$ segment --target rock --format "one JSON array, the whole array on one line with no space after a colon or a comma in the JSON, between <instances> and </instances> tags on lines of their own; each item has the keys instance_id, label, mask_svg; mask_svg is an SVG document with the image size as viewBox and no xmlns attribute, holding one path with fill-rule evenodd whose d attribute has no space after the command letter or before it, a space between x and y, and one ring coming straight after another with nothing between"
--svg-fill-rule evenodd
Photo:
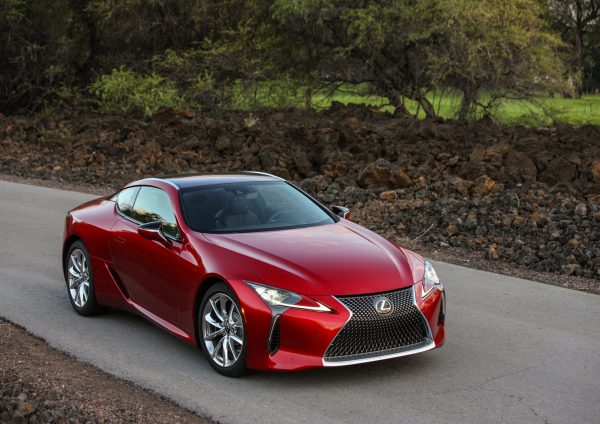
<instances>
[{"instance_id":1,"label":"rock","mask_svg":"<svg viewBox=\"0 0 600 424\"><path fill-rule=\"evenodd\" d=\"M220 136L217 140L215 144L215 148L220 152L227 150L231 146L231 142L230 138L225 136Z\"/></svg>"},{"instance_id":2,"label":"rock","mask_svg":"<svg viewBox=\"0 0 600 424\"><path fill-rule=\"evenodd\" d=\"M567 264L562 266L561 265L560 272L561 274L572 275L579 275L581 272L581 266L578 264Z\"/></svg>"},{"instance_id":3,"label":"rock","mask_svg":"<svg viewBox=\"0 0 600 424\"><path fill-rule=\"evenodd\" d=\"M403 188L409 186L411 183L411 178L401 169L397 168L391 170L389 179L391 187L398 188Z\"/></svg>"},{"instance_id":4,"label":"rock","mask_svg":"<svg viewBox=\"0 0 600 424\"><path fill-rule=\"evenodd\" d=\"M375 162L370 163L358 174L357 182L359 186L364 188L387 187L390 179L390 163L383 159L379 159Z\"/></svg>"},{"instance_id":5,"label":"rock","mask_svg":"<svg viewBox=\"0 0 600 424\"><path fill-rule=\"evenodd\" d=\"M485 195L491 192L496 186L496 182L491 178L486 175L482 175L484 176L478 177L475 181L474 186L472 191L475 198L477 197Z\"/></svg>"},{"instance_id":6,"label":"rock","mask_svg":"<svg viewBox=\"0 0 600 424\"><path fill-rule=\"evenodd\" d=\"M457 235L459 232L459 227L454 224L449 224L447 228L446 229L446 234L450 237Z\"/></svg>"},{"instance_id":7,"label":"rock","mask_svg":"<svg viewBox=\"0 0 600 424\"><path fill-rule=\"evenodd\" d=\"M28 401L28 397L27 397L26 393L20 393L17 397L17 409L15 412L15 417L26 417L36 412L36 407Z\"/></svg>"},{"instance_id":8,"label":"rock","mask_svg":"<svg viewBox=\"0 0 600 424\"><path fill-rule=\"evenodd\" d=\"M535 180L537 179L537 169L535 165L528 155L519 151L511 150L507 155L504 163L507 175L511 181L521 182Z\"/></svg>"},{"instance_id":9,"label":"rock","mask_svg":"<svg viewBox=\"0 0 600 424\"><path fill-rule=\"evenodd\" d=\"M591 171L593 180L596 184L600 184L600 160L597 160L592 163L591 167Z\"/></svg>"},{"instance_id":10,"label":"rock","mask_svg":"<svg viewBox=\"0 0 600 424\"><path fill-rule=\"evenodd\" d=\"M263 169L268 169L277 166L278 162L277 155L273 147L266 147L260 150L258 155L261 165Z\"/></svg>"},{"instance_id":11,"label":"rock","mask_svg":"<svg viewBox=\"0 0 600 424\"><path fill-rule=\"evenodd\" d=\"M471 211L464 222L463 226L468 229L474 229L478 226L477 214L475 211Z\"/></svg>"},{"instance_id":12,"label":"rock","mask_svg":"<svg viewBox=\"0 0 600 424\"><path fill-rule=\"evenodd\" d=\"M456 166L458 163L460 159L461 158L457 155L456 155L452 157L446 162L449 166Z\"/></svg>"},{"instance_id":13,"label":"rock","mask_svg":"<svg viewBox=\"0 0 600 424\"><path fill-rule=\"evenodd\" d=\"M189 119L193 118L194 117L194 113L193 111L188 109L186 109L179 111L179 113L182 117Z\"/></svg>"},{"instance_id":14,"label":"rock","mask_svg":"<svg viewBox=\"0 0 600 424\"><path fill-rule=\"evenodd\" d=\"M474 182L467 180L465 180L459 177L454 177L451 181L452 186L460 193L466 196L470 193L469 192L470 188L474 185Z\"/></svg>"},{"instance_id":15,"label":"rock","mask_svg":"<svg viewBox=\"0 0 600 424\"><path fill-rule=\"evenodd\" d=\"M196 149L200 147L201 147L201 142L199 138L197 136L193 135L194 136L189 137L186 141L182 143L182 147L186 148L187 149Z\"/></svg>"},{"instance_id":16,"label":"rock","mask_svg":"<svg viewBox=\"0 0 600 424\"><path fill-rule=\"evenodd\" d=\"M488 248L486 252L486 258L489 259L496 261L496 260L500 259L500 255L498 254L497 245L494 243L487 247Z\"/></svg>"},{"instance_id":17,"label":"rock","mask_svg":"<svg viewBox=\"0 0 600 424\"><path fill-rule=\"evenodd\" d=\"M272 119L273 121L278 122L283 122L285 121L285 117L284 113L278 112L274 114L273 113Z\"/></svg>"},{"instance_id":18,"label":"rock","mask_svg":"<svg viewBox=\"0 0 600 424\"><path fill-rule=\"evenodd\" d=\"M379 197L382 201L391 202L395 202L397 199L397 193L394 191L385 191L381 193Z\"/></svg>"},{"instance_id":19,"label":"rock","mask_svg":"<svg viewBox=\"0 0 600 424\"><path fill-rule=\"evenodd\" d=\"M587 208L585 204L581 203L579 203L575 208L574 212L575 212L576 215L584 217L587 216Z\"/></svg>"},{"instance_id":20,"label":"rock","mask_svg":"<svg viewBox=\"0 0 600 424\"><path fill-rule=\"evenodd\" d=\"M568 161L562 157L558 157L551 161L548 165L543 175L543 179L548 182L553 183L561 181L562 182L571 182L575 180L577 176L577 169L576 165Z\"/></svg>"},{"instance_id":21,"label":"rock","mask_svg":"<svg viewBox=\"0 0 600 424\"><path fill-rule=\"evenodd\" d=\"M479 163L485 161L485 156L486 150L484 147L480 146L476 146L472 151L468 159L472 162Z\"/></svg>"}]
</instances>

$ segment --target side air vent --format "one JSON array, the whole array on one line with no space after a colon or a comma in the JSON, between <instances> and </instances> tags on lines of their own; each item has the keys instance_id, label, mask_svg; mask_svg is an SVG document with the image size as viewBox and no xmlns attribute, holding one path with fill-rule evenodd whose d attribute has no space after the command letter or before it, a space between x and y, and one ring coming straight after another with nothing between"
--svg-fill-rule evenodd
<instances>
[{"instance_id":1,"label":"side air vent","mask_svg":"<svg viewBox=\"0 0 600 424\"><path fill-rule=\"evenodd\" d=\"M280 344L280 330L279 319L280 315L276 315L273 319L269 338L268 347L270 356L274 354L278 351Z\"/></svg>"},{"instance_id":2,"label":"side air vent","mask_svg":"<svg viewBox=\"0 0 600 424\"><path fill-rule=\"evenodd\" d=\"M123 295L126 299L130 299L129 295L118 275L109 265L106 265L109 272L115 283Z\"/></svg>"}]
</instances>

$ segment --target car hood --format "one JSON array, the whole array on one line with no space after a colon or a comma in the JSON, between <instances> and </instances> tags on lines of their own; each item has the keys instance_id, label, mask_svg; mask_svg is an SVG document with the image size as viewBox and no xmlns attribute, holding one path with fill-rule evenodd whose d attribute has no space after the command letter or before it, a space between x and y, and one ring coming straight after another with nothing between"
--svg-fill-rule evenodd
<instances>
[{"instance_id":1,"label":"car hood","mask_svg":"<svg viewBox=\"0 0 600 424\"><path fill-rule=\"evenodd\" d=\"M382 292L400 289L412 285L414 281L411 263L399 248L374 233L348 221L341 221L335 224L287 230L229 234L203 234L209 241L224 249L237 253L235 260L242 260L250 273L262 280L257 282L308 295L351 295Z\"/></svg>"}]
</instances>

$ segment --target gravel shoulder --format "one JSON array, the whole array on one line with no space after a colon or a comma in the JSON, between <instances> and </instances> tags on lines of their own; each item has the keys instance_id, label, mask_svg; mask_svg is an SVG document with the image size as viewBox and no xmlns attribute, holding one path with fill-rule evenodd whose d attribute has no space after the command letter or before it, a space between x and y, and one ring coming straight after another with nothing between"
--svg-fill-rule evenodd
<instances>
[{"instance_id":1,"label":"gravel shoulder","mask_svg":"<svg viewBox=\"0 0 600 424\"><path fill-rule=\"evenodd\" d=\"M435 247L425 243L405 238L398 237L395 241L423 255L432 259L472 268L535 281L560 287L582 291L596 294L600 294L600 282L594 279L534 270L522 267L514 263L487 259L484 253L459 247ZM51 180L36 178L25 178L7 174L0 174L0 179L13 182L36 185L66 190L90 193L101 196L113 193L119 187L100 187L90 184L76 184L61 180Z\"/></svg>"},{"instance_id":2,"label":"gravel shoulder","mask_svg":"<svg viewBox=\"0 0 600 424\"><path fill-rule=\"evenodd\" d=\"M167 400L124 381L117 379L94 367L52 348L44 341L27 333L24 329L0 318L0 423L142 423L146 422L163 423L192 423L205 424L209 422Z\"/></svg>"}]
</instances>

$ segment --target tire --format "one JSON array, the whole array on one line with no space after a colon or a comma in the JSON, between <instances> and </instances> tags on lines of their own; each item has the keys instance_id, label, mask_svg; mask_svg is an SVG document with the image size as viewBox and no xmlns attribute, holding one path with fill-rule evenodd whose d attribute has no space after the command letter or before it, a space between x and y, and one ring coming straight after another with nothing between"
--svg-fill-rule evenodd
<instances>
[{"instance_id":1,"label":"tire","mask_svg":"<svg viewBox=\"0 0 600 424\"><path fill-rule=\"evenodd\" d=\"M82 242L78 240L71 244L65 258L65 280L69 299L73 308L79 315L86 316L92 316L101 313L104 309L97 303L95 294L93 272L88 251ZM83 274L82 278L77 276Z\"/></svg>"},{"instance_id":2,"label":"tire","mask_svg":"<svg viewBox=\"0 0 600 424\"><path fill-rule=\"evenodd\" d=\"M247 372L246 362L247 354L247 338L244 320L240 313L241 309L239 301L236 295L226 284L221 282L211 286L204 295L198 312L198 325L199 343L206 356L209 363L220 374L230 377L239 377ZM223 306L225 310L225 316L223 316ZM213 338L207 338L212 334Z\"/></svg>"}]
</instances>

